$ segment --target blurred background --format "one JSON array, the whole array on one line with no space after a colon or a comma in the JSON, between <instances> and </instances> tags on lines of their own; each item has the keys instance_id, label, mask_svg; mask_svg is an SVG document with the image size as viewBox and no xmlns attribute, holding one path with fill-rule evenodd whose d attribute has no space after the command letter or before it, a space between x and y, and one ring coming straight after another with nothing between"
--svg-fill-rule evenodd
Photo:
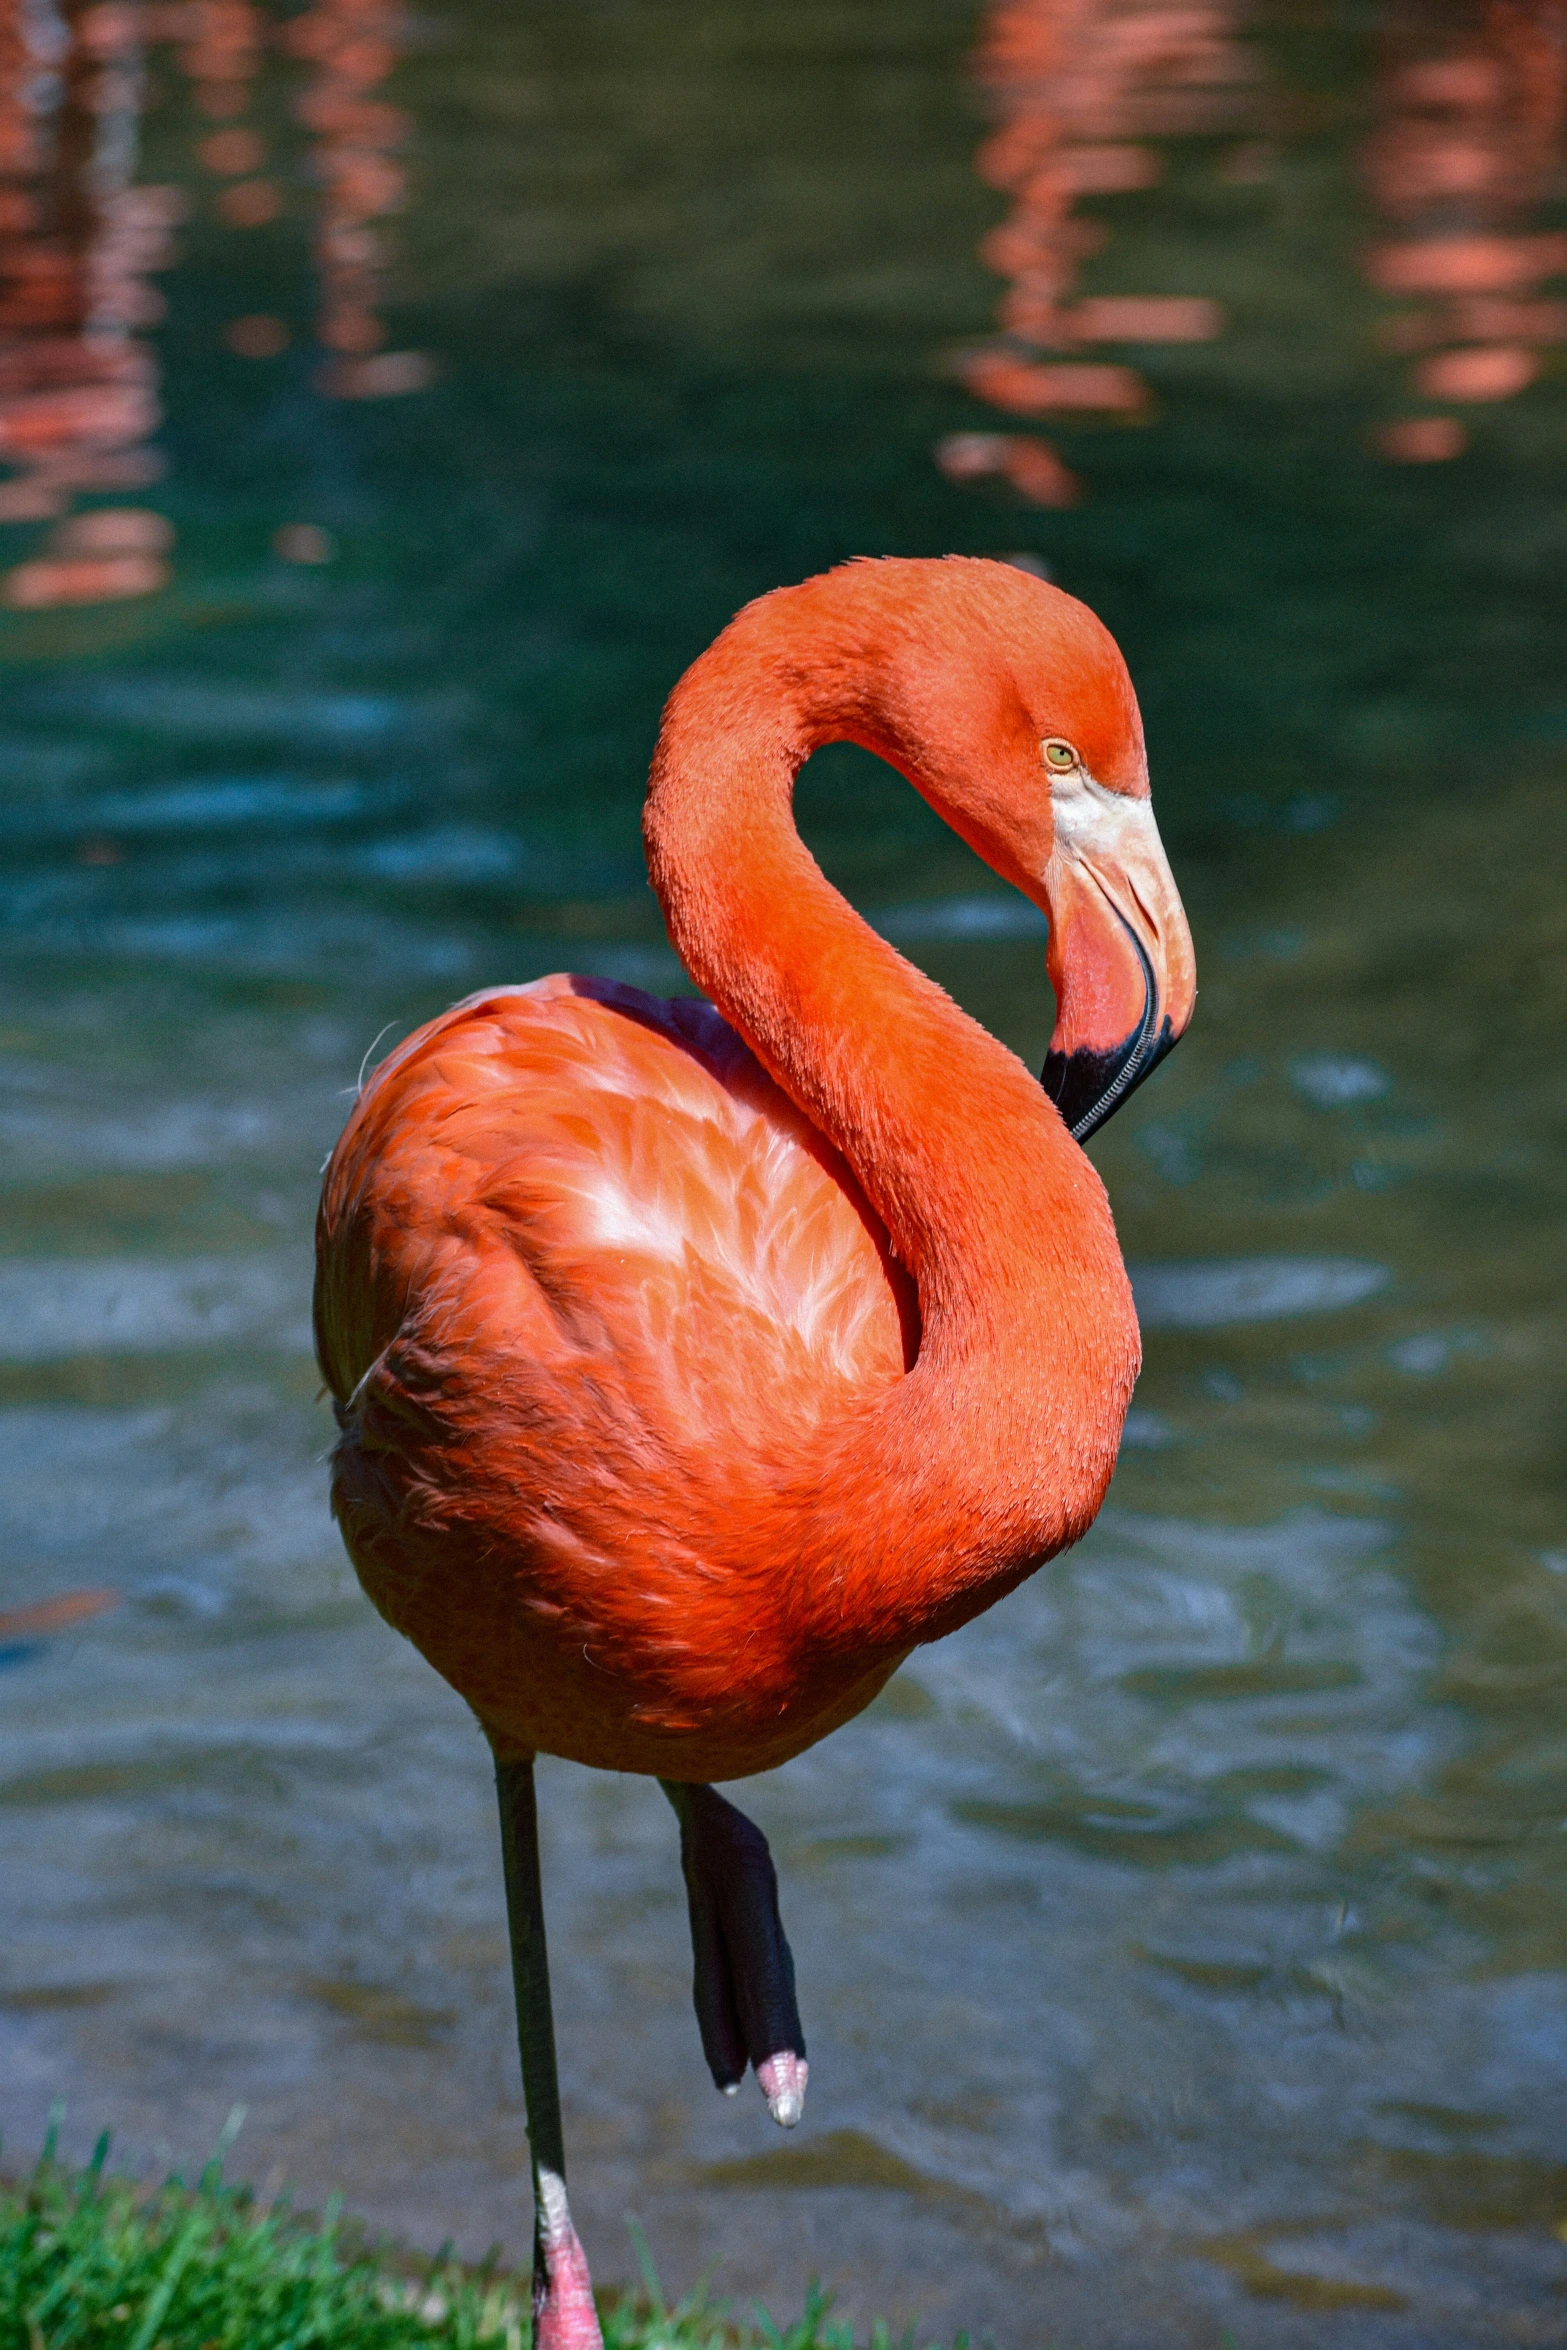
<instances>
[{"instance_id":1,"label":"blurred background","mask_svg":"<svg viewBox=\"0 0 1567 2350\"><path fill-rule=\"evenodd\" d=\"M136 2166L200 2158L243 2103L234 2170L434 2247L525 2255L526 2162L487 1754L460 1703L362 1601L329 1522L307 1303L315 1181L364 1059L467 990L565 967L680 988L639 860L638 801L664 693L740 601L856 553L982 553L1022 560L1094 605L1120 637L1144 702L1159 816L1195 929L1203 994L1189 1041L1093 1144L1137 1278L1148 1356L1111 1501L1090 1539L956 1639L916 1655L865 1717L746 1796L775 1843L812 2052L811 2112L794 2141L710 2091L696 2045L673 1821L651 1785L544 1765L541 1796L575 2205L601 2282L634 2272L622 2215L639 2212L664 2279L794 2307L817 2272L849 2315L1023 2345L1487 2345L1567 2342L1567 1519L1562 1438L1567 782L1567 5L1542 0L801 0L776 11L718 1L5 0L0 13L0 1739L0 2115L7 2163L30 2159L54 2100L75 2153L106 2125ZM854 903L1034 1064L1052 1025L1040 926L888 771L839 748L802 777L801 827Z\"/></svg>"}]
</instances>

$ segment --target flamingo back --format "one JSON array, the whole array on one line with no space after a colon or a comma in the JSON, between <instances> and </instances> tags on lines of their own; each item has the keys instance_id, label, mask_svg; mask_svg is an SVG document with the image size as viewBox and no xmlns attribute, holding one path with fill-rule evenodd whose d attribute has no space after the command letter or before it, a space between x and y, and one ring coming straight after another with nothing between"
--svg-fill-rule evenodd
<instances>
[{"instance_id":1,"label":"flamingo back","mask_svg":"<svg viewBox=\"0 0 1567 2350\"><path fill-rule=\"evenodd\" d=\"M476 1705L492 1734L601 1762L617 1709L649 1730L676 1731L713 1708L692 1677L714 1674L713 1614L744 1616L748 1587L779 1564L764 1557L769 1489L797 1473L815 1430L901 1377L917 1347L916 1299L852 1173L707 1003L659 1000L612 982L557 977L473 997L408 1038L370 1077L329 1164L318 1231L317 1340L340 1422L333 1502L370 1597ZM579 1651L598 1674L625 1678L623 1709L602 1682L572 1701ZM620 1767L651 1767L620 1742Z\"/></svg>"}]
</instances>

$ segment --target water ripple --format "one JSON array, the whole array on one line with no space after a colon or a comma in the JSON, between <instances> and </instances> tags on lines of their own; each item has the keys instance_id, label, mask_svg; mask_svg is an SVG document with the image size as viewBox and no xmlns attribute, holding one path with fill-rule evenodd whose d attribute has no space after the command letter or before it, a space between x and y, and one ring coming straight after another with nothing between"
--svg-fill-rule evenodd
<instances>
[{"instance_id":1,"label":"water ripple","mask_svg":"<svg viewBox=\"0 0 1567 2350\"><path fill-rule=\"evenodd\" d=\"M1364 1260L1340 1257L1261 1256L1204 1262L1134 1265L1130 1270L1138 1314L1144 1330L1194 1330L1343 1310L1361 1303L1385 1289L1393 1277L1388 1267Z\"/></svg>"}]
</instances>

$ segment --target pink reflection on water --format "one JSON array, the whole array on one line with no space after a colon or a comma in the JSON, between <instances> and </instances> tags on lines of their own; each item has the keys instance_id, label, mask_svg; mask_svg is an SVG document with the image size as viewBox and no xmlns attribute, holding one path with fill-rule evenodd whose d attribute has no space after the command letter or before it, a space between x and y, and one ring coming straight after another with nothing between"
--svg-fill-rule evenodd
<instances>
[{"instance_id":1,"label":"pink reflection on water","mask_svg":"<svg viewBox=\"0 0 1567 2350\"><path fill-rule=\"evenodd\" d=\"M216 204L222 220L244 230L264 226L282 213L284 197L276 181L262 173L268 158L267 142L257 130L244 126L267 37L266 21L252 0L154 0L147 10L148 38L171 41L190 86L197 115L217 127L198 140L196 154L203 169L225 181Z\"/></svg>"},{"instance_id":2,"label":"pink reflection on water","mask_svg":"<svg viewBox=\"0 0 1567 2350\"><path fill-rule=\"evenodd\" d=\"M1542 350L1567 341L1567 304L1540 296L1546 281L1567 272L1567 235L1535 227L1541 207L1560 193L1567 117L1567 0L1490 0L1457 8L1430 0L1400 0L1385 34L1379 120L1361 158L1368 189L1391 234L1369 247L1363 265L1370 285L1403 305L1384 318L1378 340L1388 353L1411 358L1410 387L1418 400L1463 406L1502 402L1525 390L1543 372ZM1377 451L1390 462L1434 462L1457 456L1468 446L1468 427L1455 415L1395 419L1376 435Z\"/></svg>"},{"instance_id":3,"label":"pink reflection on water","mask_svg":"<svg viewBox=\"0 0 1567 2350\"><path fill-rule=\"evenodd\" d=\"M149 279L172 259L172 232L184 208L175 189L133 186L144 73L143 26L135 7L101 3L68 18L43 5L15 5L0 12L0 459L10 470L0 487L0 522L64 518L79 494L142 490L159 477L163 461L150 443L161 419L154 356L137 334L162 317L162 300ZM64 520L34 560L4 575L0 597L15 606L72 603L148 593L166 582L169 527L160 517L134 508L119 510L108 545L80 537L80 524Z\"/></svg>"},{"instance_id":4,"label":"pink reflection on water","mask_svg":"<svg viewBox=\"0 0 1567 2350\"><path fill-rule=\"evenodd\" d=\"M1076 288L1080 266L1107 241L1107 226L1077 213L1079 201L1152 186L1164 172L1158 139L1228 128L1240 117L1257 68L1238 36L1238 0L996 0L975 55L975 72L998 120L975 160L982 177L1012 198L1012 210L980 247L983 260L1010 283L998 311L1002 337L960 359L958 373L975 396L1017 416L1136 421L1150 409L1149 388L1134 367L1080 355L1104 344L1172 344L1212 340L1225 325L1218 303L1192 295L1082 296ZM937 460L952 479L1000 474L1033 503L1071 503L1082 489L1046 441L1002 434L964 434L940 444Z\"/></svg>"},{"instance_id":5,"label":"pink reflection on water","mask_svg":"<svg viewBox=\"0 0 1567 2350\"><path fill-rule=\"evenodd\" d=\"M321 389L338 398L392 397L423 389L433 379L433 363L425 352L383 350L387 335L379 313L380 283L387 255L386 236L377 224L401 209L406 200L406 174L398 156L411 134L407 114L375 95L399 59L405 16L395 0L320 0L290 24L283 38L289 51L310 66L310 85L297 102L296 113L313 138L312 168L321 190L313 243L318 283L317 337L329 356L317 379Z\"/></svg>"},{"instance_id":6,"label":"pink reflection on water","mask_svg":"<svg viewBox=\"0 0 1567 2350\"><path fill-rule=\"evenodd\" d=\"M163 516L133 505L73 516L78 498L141 491L160 478L158 368L145 334L162 320L164 304L151 279L174 260L173 236L188 207L179 189L134 184L149 47L168 45L190 90L195 161L217 184L213 207L227 230L262 230L285 212L290 178L313 184L318 389L331 398L385 398L424 389L435 371L426 353L389 349L380 313L387 253L385 220L404 204L408 117L377 94L406 45L407 21L395 0L321 0L280 23L252 0L99 0L71 8L56 0L0 0L0 470L0 523L52 522L51 537L0 578L0 602L29 609L147 595L168 583L173 532ZM279 49L305 69L296 111L309 138L303 171L252 118L256 87L270 49ZM280 357L293 339L284 319L254 312L230 320L223 339L234 354L257 361Z\"/></svg>"}]
</instances>

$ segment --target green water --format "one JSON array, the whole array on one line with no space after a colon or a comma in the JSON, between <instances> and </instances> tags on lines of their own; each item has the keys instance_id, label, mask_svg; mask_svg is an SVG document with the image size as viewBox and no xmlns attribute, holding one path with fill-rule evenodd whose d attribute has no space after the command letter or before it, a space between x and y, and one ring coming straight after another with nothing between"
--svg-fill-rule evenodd
<instances>
[{"instance_id":1,"label":"green water","mask_svg":"<svg viewBox=\"0 0 1567 2350\"><path fill-rule=\"evenodd\" d=\"M313 1186L366 1049L471 988L566 966L678 986L639 864L639 792L663 694L741 600L854 553L1031 552L1116 629L1143 698L1160 820L1196 935L1202 998L1188 1041L1094 1144L1145 1305L1147 1366L1110 1508L1088 1543L955 1641L916 1657L867 1718L750 1793L777 1849L812 2049L811 2111L797 2143L709 2095L691 2027L673 1832L652 1790L555 1767L543 1787L575 2203L605 2280L631 2271L620 2214L639 2209L665 2273L789 2304L818 2269L854 2315L989 2328L1006 2345L1547 2343L1566 2338L1566 1536L1561 1423L1567 409L1559 355L1521 398L1469 411L1474 447L1453 465L1385 466L1367 436L1410 403L1356 258L1376 232L1356 166L1374 109L1379 22L1301 1L1242 28L1262 71L1238 128L1171 142L1162 184L1084 207L1113 227L1088 291L1210 295L1230 313L1218 341L1131 353L1157 395L1148 425L1054 435L1092 495L1064 513L942 478L932 443L999 422L954 382L947 354L989 330L998 288L974 253L1003 206L973 173L972 10L922 0L794 7L577 3L421 15L386 91L413 123L383 302L393 346L434 355L432 388L383 402L323 397L309 336L312 191L286 109L298 69L270 62L253 113L285 151L283 216L243 232L221 222L172 50L158 50L138 176L194 192L157 330L168 476L139 498L175 523L172 584L145 599L2 617L0 1607L108 1583L122 1604L70 1635L0 1650L7 1948L0 1966L0 2124L25 2149L58 2095L82 2144L107 2120L144 2156L204 2149L237 2099L251 2109L240 2155L431 2244L522 2243L525 2164L484 1756L457 1702L368 1615L328 1525L306 1314ZM1051 1022L1038 931L896 777L837 750L802 779L802 828L854 901L1037 1066ZM223 327L263 311L294 331L276 358L235 357ZM284 562L270 540L297 523L332 534L332 562ZM24 560L44 530L0 530L0 563Z\"/></svg>"}]
</instances>

